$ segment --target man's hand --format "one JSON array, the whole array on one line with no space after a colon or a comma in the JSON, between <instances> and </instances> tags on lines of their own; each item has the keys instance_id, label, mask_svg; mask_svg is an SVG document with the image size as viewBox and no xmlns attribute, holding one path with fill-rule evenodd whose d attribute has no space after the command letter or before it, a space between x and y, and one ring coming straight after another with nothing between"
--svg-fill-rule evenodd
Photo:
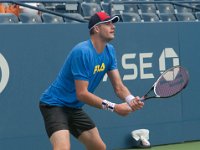
<instances>
[{"instance_id":1,"label":"man's hand","mask_svg":"<svg viewBox=\"0 0 200 150\"><path fill-rule=\"evenodd\" d=\"M114 108L114 112L115 112L119 115L123 116L127 116L128 114L132 112L132 110L128 104L126 103L122 103L120 104L116 104Z\"/></svg>"},{"instance_id":2,"label":"man's hand","mask_svg":"<svg viewBox=\"0 0 200 150\"><path fill-rule=\"evenodd\" d=\"M136 97L131 101L130 100L129 106L131 107L132 111L134 111L140 109L144 106L144 104L141 100L140 102L140 98L138 96Z\"/></svg>"}]
</instances>

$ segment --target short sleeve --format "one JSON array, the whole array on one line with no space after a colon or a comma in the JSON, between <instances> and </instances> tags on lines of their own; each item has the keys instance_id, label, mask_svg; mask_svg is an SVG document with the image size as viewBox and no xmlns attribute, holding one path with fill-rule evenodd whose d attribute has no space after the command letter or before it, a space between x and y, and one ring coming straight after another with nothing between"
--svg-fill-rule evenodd
<instances>
[{"instance_id":1,"label":"short sleeve","mask_svg":"<svg viewBox=\"0 0 200 150\"><path fill-rule=\"evenodd\" d=\"M87 56L83 54L77 53L79 54L74 54L76 55L72 58L71 65L71 70L75 80L89 80L89 73L88 64L89 66L88 61L89 63Z\"/></svg>"}]
</instances>

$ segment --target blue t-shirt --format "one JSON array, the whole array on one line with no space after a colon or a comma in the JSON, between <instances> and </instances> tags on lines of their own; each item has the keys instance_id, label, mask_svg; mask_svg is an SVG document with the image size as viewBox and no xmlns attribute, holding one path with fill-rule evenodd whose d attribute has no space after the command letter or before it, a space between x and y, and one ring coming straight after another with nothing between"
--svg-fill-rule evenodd
<instances>
[{"instance_id":1,"label":"blue t-shirt","mask_svg":"<svg viewBox=\"0 0 200 150\"><path fill-rule=\"evenodd\" d=\"M92 93L93 93L96 88L99 84L106 72L112 70L117 69L117 64L116 60L115 51L112 45L108 43L105 47L104 51L100 53L97 53L95 48L94 48L92 43L91 40L87 40L76 45L71 51L66 59L64 64L61 69L57 77L53 83L45 90L41 97L41 102L51 105L58 106L65 106L77 108L83 107L84 103L78 100L76 96L75 81L76 80L83 80L88 81L88 91Z\"/></svg>"}]
</instances>

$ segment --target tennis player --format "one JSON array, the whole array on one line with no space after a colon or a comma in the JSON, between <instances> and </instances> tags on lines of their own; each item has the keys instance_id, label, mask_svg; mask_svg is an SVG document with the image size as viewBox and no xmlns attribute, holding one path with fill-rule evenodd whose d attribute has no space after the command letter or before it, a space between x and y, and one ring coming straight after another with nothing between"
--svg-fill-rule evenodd
<instances>
[{"instance_id":1,"label":"tennis player","mask_svg":"<svg viewBox=\"0 0 200 150\"><path fill-rule=\"evenodd\" d=\"M105 150L106 146L100 136L97 128L91 119L84 111L81 107L85 104L101 109L117 113L118 115L125 116L134 111L143 108L144 103L140 101L138 96L134 97L122 82L118 71L114 47L110 44L107 43L114 39L115 29L114 23L118 22L120 17L116 16L111 17L104 12L98 12L92 16L89 22L88 26L90 34L90 39L76 45L71 51L66 59L64 64L55 80L44 92L41 97L40 104L40 109L44 119L46 130L52 144L54 150L70 150L70 143L69 134L71 134L84 144L87 150ZM123 103L117 104L93 94L94 91L99 84L105 74L106 72L110 79L115 92L118 97L124 101Z\"/></svg>"}]
</instances>

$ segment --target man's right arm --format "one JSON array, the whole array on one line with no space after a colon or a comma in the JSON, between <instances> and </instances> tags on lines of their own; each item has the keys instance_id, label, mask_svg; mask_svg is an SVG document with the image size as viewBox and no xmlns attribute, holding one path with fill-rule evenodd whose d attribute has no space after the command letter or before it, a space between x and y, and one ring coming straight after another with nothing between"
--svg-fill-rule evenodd
<instances>
[{"instance_id":1,"label":"man's right arm","mask_svg":"<svg viewBox=\"0 0 200 150\"><path fill-rule=\"evenodd\" d=\"M88 88L88 81L80 80L75 80L76 90L76 94L78 99L83 102L91 106L101 109L103 109L102 105L103 99L93 94L87 90ZM119 115L124 116L128 115L131 111L132 112L131 108L126 104L128 103L124 103L120 104L115 104L114 111L115 112Z\"/></svg>"},{"instance_id":2,"label":"man's right arm","mask_svg":"<svg viewBox=\"0 0 200 150\"><path fill-rule=\"evenodd\" d=\"M78 99L79 100L85 103L94 107L99 108L101 109L102 107L102 102L103 100L99 97L95 95L88 91L88 81L82 80L75 80L76 91L76 95Z\"/></svg>"}]
</instances>

